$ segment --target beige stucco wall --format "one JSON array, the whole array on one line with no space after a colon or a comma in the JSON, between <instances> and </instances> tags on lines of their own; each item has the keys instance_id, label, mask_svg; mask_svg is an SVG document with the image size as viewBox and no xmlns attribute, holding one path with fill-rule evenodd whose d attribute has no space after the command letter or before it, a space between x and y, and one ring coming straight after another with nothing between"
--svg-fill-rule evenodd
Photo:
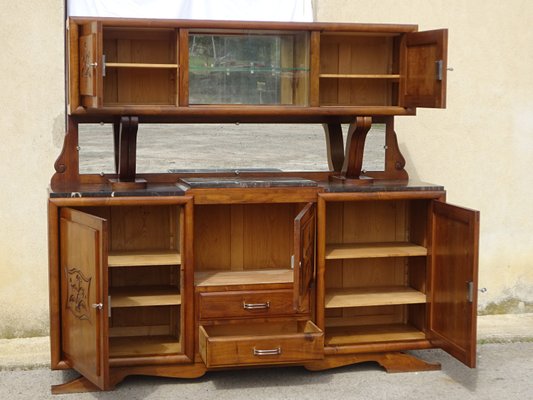
<instances>
[{"instance_id":1,"label":"beige stucco wall","mask_svg":"<svg viewBox=\"0 0 533 400\"><path fill-rule=\"evenodd\" d=\"M47 187L53 171L53 164L60 151L64 126L64 47L63 43L64 15L62 0L35 1L20 0L3 2L0 17L0 79L1 85L0 108L0 302L0 337L46 334L48 330L47 225L46 211Z\"/></svg>"},{"instance_id":2,"label":"beige stucco wall","mask_svg":"<svg viewBox=\"0 0 533 400\"><path fill-rule=\"evenodd\" d=\"M419 23L421 29L449 27L449 63L456 70L448 75L448 108L444 110L419 110L417 117L397 118L397 128L402 149L408 161L408 169L412 177L446 185L449 201L481 210L482 214L480 265L480 286L488 287L488 292L480 296L481 305L513 298L533 303L533 202L532 178L528 175L533 158L533 59L533 31L529 28L533 15L533 3L518 0L500 1L382 1L316 0L316 17L322 21ZM0 337L24 336L46 334L48 326L46 206L47 186L53 171L53 163L60 151L64 131L63 34L63 0L34 1L21 0L4 4L0 18L1 49L0 76L2 91L0 98L0 161ZM521 311L507 307L506 311Z\"/></svg>"}]
</instances>

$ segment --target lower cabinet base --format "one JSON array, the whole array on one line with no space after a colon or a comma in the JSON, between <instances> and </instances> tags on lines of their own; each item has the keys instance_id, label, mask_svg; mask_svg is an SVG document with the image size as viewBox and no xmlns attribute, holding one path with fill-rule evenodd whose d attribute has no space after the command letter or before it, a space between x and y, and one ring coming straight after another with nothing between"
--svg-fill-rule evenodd
<instances>
[{"instance_id":1,"label":"lower cabinet base","mask_svg":"<svg viewBox=\"0 0 533 400\"><path fill-rule=\"evenodd\" d=\"M399 352L393 352L389 353L375 353L347 354L326 356L324 359L305 364L304 366L307 370L314 371L320 371L359 363L366 362L376 362L385 369L388 373L411 372L432 371L441 369L440 363L430 363L411 355Z\"/></svg>"},{"instance_id":2,"label":"lower cabinet base","mask_svg":"<svg viewBox=\"0 0 533 400\"><path fill-rule=\"evenodd\" d=\"M80 393L87 392L93 392L100 391L100 389L81 375L80 377L74 379L65 383L57 385L52 385L51 389L51 393L55 395L56 394Z\"/></svg>"},{"instance_id":3,"label":"lower cabinet base","mask_svg":"<svg viewBox=\"0 0 533 400\"><path fill-rule=\"evenodd\" d=\"M323 359L302 364L308 371L320 371L365 362L376 362L385 369L387 373L409 372L440 370L442 366L438 363L429 363L411 355L399 352L392 352L388 353L373 353L328 355ZM202 361L191 364L169 365L153 366L155 365L126 367L114 367L110 369L110 383L109 387L111 390L125 378L130 375L141 375L190 379L202 376L209 370ZM65 383L52 386L51 390L52 394L63 394L102 391L82 376Z\"/></svg>"}]
</instances>

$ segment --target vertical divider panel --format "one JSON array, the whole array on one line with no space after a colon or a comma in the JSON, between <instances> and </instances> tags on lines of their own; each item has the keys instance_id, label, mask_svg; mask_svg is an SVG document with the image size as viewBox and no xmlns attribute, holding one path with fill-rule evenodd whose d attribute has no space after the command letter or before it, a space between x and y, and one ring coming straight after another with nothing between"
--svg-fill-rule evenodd
<instances>
[{"instance_id":1,"label":"vertical divider panel","mask_svg":"<svg viewBox=\"0 0 533 400\"><path fill-rule=\"evenodd\" d=\"M318 195L317 206L317 278L316 283L316 322L318 327L323 331L325 330L325 286L326 262L325 258L326 242L326 202L322 196Z\"/></svg>"},{"instance_id":2,"label":"vertical divider panel","mask_svg":"<svg viewBox=\"0 0 533 400\"><path fill-rule=\"evenodd\" d=\"M173 99L171 99L171 103L179 107L180 101L180 94L181 90L180 89L181 75L182 63L180 57L181 51L180 30L176 29L173 34L173 40L175 45L173 47L175 53L174 58L178 66L175 72L175 82L174 80L175 87L174 91L175 95Z\"/></svg>"},{"instance_id":3,"label":"vertical divider panel","mask_svg":"<svg viewBox=\"0 0 533 400\"><path fill-rule=\"evenodd\" d=\"M190 360L194 360L195 329L193 300L194 292L194 255L193 251L194 221L194 216L193 201L192 197L188 197L186 202L183 207L181 222L182 230L180 237L182 245L182 265L183 275L181 280L182 298L182 302L180 315L182 323L181 334L184 339L179 339L182 344L182 351L187 355Z\"/></svg>"},{"instance_id":4,"label":"vertical divider panel","mask_svg":"<svg viewBox=\"0 0 533 400\"><path fill-rule=\"evenodd\" d=\"M189 29L179 29L179 40L178 44L179 58L179 82L178 97L179 101L178 105L185 107L189 105L189 43L188 45L189 37Z\"/></svg>"},{"instance_id":5,"label":"vertical divider panel","mask_svg":"<svg viewBox=\"0 0 533 400\"><path fill-rule=\"evenodd\" d=\"M310 39L310 89L309 102L311 107L318 107L320 104L320 92L319 94L320 86L320 76L320 32L316 31L312 31Z\"/></svg>"},{"instance_id":6,"label":"vertical divider panel","mask_svg":"<svg viewBox=\"0 0 533 400\"><path fill-rule=\"evenodd\" d=\"M69 101L68 107L69 107L68 113L75 111L80 105L80 98L79 87L80 83L79 68L80 57L79 50L79 25L71 20L69 24L68 41L68 45L67 49L68 53L68 63L66 66L68 77L69 87L68 85L69 95L68 97Z\"/></svg>"}]
</instances>

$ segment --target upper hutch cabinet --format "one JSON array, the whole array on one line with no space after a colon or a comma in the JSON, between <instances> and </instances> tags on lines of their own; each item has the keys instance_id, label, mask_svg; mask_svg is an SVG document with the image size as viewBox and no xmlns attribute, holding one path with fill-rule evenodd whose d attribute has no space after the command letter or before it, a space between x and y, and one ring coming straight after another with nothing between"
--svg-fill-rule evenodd
<instances>
[{"instance_id":1,"label":"upper hutch cabinet","mask_svg":"<svg viewBox=\"0 0 533 400\"><path fill-rule=\"evenodd\" d=\"M185 116L200 112L214 115L222 110L237 115L247 114L241 106L263 106L254 113L280 112L284 115L370 115L413 114L416 107L445 107L447 30L417 32L416 25L311 24L297 23L262 23L199 21L162 21L71 18L69 24L69 110L71 114L101 113L119 115Z\"/></svg>"}]
</instances>

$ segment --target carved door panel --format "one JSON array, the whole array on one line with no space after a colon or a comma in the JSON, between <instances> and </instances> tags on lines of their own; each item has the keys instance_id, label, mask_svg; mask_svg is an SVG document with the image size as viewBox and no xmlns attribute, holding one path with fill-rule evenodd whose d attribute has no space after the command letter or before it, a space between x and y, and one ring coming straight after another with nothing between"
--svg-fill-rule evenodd
<instances>
[{"instance_id":1,"label":"carved door panel","mask_svg":"<svg viewBox=\"0 0 533 400\"><path fill-rule=\"evenodd\" d=\"M293 262L294 274L294 302L296 310L300 312L307 312L308 310L310 292L315 273L315 205L312 203L308 203L294 220L294 258Z\"/></svg>"},{"instance_id":2,"label":"carved door panel","mask_svg":"<svg viewBox=\"0 0 533 400\"><path fill-rule=\"evenodd\" d=\"M477 300L478 256L479 228L479 212L436 201L433 203L432 224L432 248L430 278L430 304L428 329L431 341L468 366L475 367L476 361L476 322Z\"/></svg>"},{"instance_id":3,"label":"carved door panel","mask_svg":"<svg viewBox=\"0 0 533 400\"><path fill-rule=\"evenodd\" d=\"M407 33L402 41L401 62L400 95L400 102L403 107L445 108L446 104L447 46L447 29L431 31Z\"/></svg>"},{"instance_id":4,"label":"carved door panel","mask_svg":"<svg viewBox=\"0 0 533 400\"><path fill-rule=\"evenodd\" d=\"M80 27L79 46L79 87L81 103L84 107L96 108L102 106L103 78L102 73L103 69L102 48L102 26L100 22L92 22L84 24Z\"/></svg>"},{"instance_id":5,"label":"carved door panel","mask_svg":"<svg viewBox=\"0 0 533 400\"><path fill-rule=\"evenodd\" d=\"M109 384L108 343L108 299L107 276L107 224L105 220L73 209L62 208L60 212L60 257L61 279L61 316L62 350L71 367L101 389L107 389Z\"/></svg>"}]
</instances>

